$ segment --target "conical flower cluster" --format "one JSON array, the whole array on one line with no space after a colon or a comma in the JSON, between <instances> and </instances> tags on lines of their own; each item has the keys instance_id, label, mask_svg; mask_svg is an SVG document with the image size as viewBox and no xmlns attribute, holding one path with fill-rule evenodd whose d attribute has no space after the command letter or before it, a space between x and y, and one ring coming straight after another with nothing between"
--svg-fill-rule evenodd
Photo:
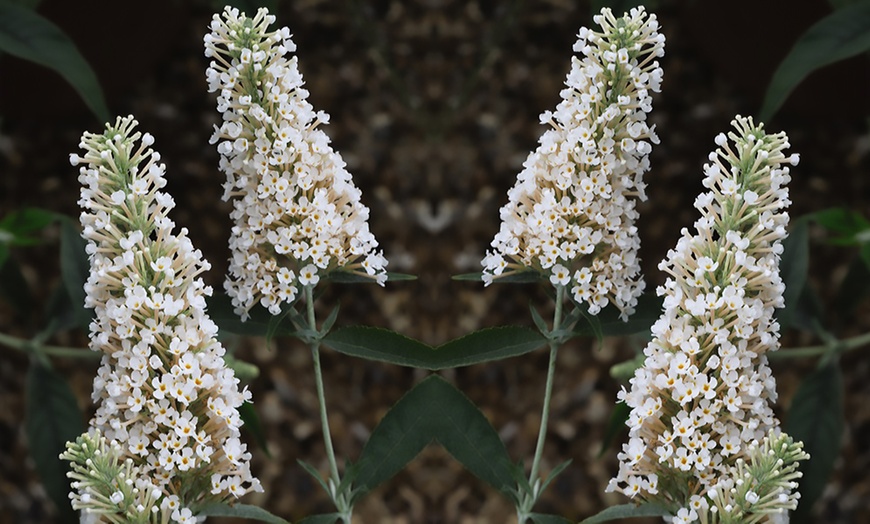
<instances>
[{"instance_id":1,"label":"conical flower cluster","mask_svg":"<svg viewBox=\"0 0 870 524\"><path fill-rule=\"evenodd\" d=\"M245 318L252 306L258 302L277 315L282 304L294 302L300 285L314 285L327 272L339 268L365 275L382 284L386 281L386 259L375 249L378 245L368 226L369 209L360 203L360 195L339 154L330 147L328 136L317 126L328 121L328 115L312 110L295 57L289 60L284 56L296 48L286 27L268 33L267 28L276 19L263 8L251 19L228 6L221 16L215 15L205 39L205 55L214 59L207 70L208 91L218 93L217 106L223 120L211 137L221 155L220 168L226 175L224 199L233 199L233 227L230 240L231 258L226 286L237 312Z\"/></svg>"},{"instance_id":2,"label":"conical flower cluster","mask_svg":"<svg viewBox=\"0 0 870 524\"><path fill-rule=\"evenodd\" d=\"M531 269L547 273L554 284L568 287L577 303L586 303L592 315L612 301L625 317L631 313L643 288L640 272L635 202L646 198L642 175L649 170L650 145L659 142L653 127L646 122L652 107L651 92L659 92L663 73L656 59L664 54L664 36L659 33L657 18L638 7L619 19L606 8L595 19L602 32L581 28L574 50L586 56L581 60L575 57L556 111L542 113L541 122L553 126L541 136L539 147L529 155L514 187L508 191L508 203L500 210L501 226L483 263L483 280L487 284L514 271Z\"/></svg>"},{"instance_id":3,"label":"conical flower cluster","mask_svg":"<svg viewBox=\"0 0 870 524\"><path fill-rule=\"evenodd\" d=\"M205 298L212 291L198 276L210 267L187 237L184 227L177 235L168 213L175 205L171 196L159 190L167 184L159 154L150 148L154 137L135 131L136 121L127 116L106 127L104 134L84 133L81 143L85 156L71 155L73 165L80 164L82 223L92 270L86 285L86 306L95 309L95 319L91 326L91 349L103 353L92 396L98 407L90 425L101 432L111 448L123 451L119 460L131 459L140 477L137 482L148 482L159 492L158 505L180 522L204 503L228 500L261 487L249 470L250 455L239 438L242 423L237 409L250 397L250 392L238 389L238 380L223 359L225 350L217 340L217 327L205 312ZM84 487L73 499L82 508L95 496Z\"/></svg>"},{"instance_id":4,"label":"conical flower cluster","mask_svg":"<svg viewBox=\"0 0 870 524\"><path fill-rule=\"evenodd\" d=\"M778 268L787 222L789 165L797 165L798 155L785 156L788 141L784 133L767 134L749 118L736 117L733 131L716 137L717 150L710 155L702 184L709 190L696 198L695 206L701 213L692 235L687 229L659 267L670 276L657 293L664 296L663 314L652 328L653 339L644 350L647 359L631 381L631 391L622 391L618 397L632 409L628 421L630 439L619 455L621 469L608 488L685 511L676 522L694 522L701 508L713 506L714 493L734 481L734 465L747 460L772 429L778 434L779 423L770 406L777 398L774 378L768 365L766 353L779 348L779 326L774 318L774 308L782 307L784 286Z\"/></svg>"}]
</instances>

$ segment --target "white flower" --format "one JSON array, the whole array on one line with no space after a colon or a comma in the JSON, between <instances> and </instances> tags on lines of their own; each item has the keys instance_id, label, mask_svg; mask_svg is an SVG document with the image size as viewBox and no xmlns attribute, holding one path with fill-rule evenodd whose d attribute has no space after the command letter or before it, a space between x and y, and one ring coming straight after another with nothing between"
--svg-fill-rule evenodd
<instances>
[{"instance_id":1,"label":"white flower","mask_svg":"<svg viewBox=\"0 0 870 524\"><path fill-rule=\"evenodd\" d=\"M664 312L652 330L653 338L645 350L646 360L631 381L631 391L620 395L631 409L630 442L624 445L619 472L609 486L630 496L655 501L680 510L676 521L694 522L690 512L707 507L716 512L739 507L736 501L716 502L735 477L734 467L746 461L769 432L780 426L770 406L777 396L765 353L778 349L778 324L773 317L775 307L782 307L783 284L779 274L779 256L787 222L788 190L790 157L783 155L788 143L785 134L767 134L750 119L736 117L733 132L716 137L718 148L710 157L702 184L709 190L695 201L702 216L696 223L696 233L691 236L687 230L659 267L670 276L658 293L664 296ZM657 492L637 492L633 477L656 473L663 481ZM657 455L646 454L638 462L638 438ZM661 408L650 417L648 403L653 399ZM754 500L760 492L748 492L740 504ZM689 476L674 474L679 469Z\"/></svg>"},{"instance_id":2,"label":"white flower","mask_svg":"<svg viewBox=\"0 0 870 524\"><path fill-rule=\"evenodd\" d=\"M200 493L174 480L177 473L204 466L203 474L237 475L245 492L260 486L247 467L250 454L240 453L234 462L216 454L204 465L195 454L197 433L218 445L239 435L241 422L237 411L248 395L238 391L238 381L223 360L224 349L216 339L217 329L204 310L204 297L212 292L198 276L210 267L191 243L184 227L176 234L168 213L175 204L161 189L166 183L159 155L148 147L154 140L135 131L136 121L128 117L119 119L102 134L84 133L81 143L85 155L76 157L80 172L83 235L88 242L91 270L86 286L88 306L96 310L91 328L91 349L104 353L92 396L98 404L91 426L103 435L102 439L117 443L118 458L135 466L136 479L147 483L145 493L155 491L181 497L162 510L189 519L187 505L226 500L239 492ZM222 406L220 417L208 407L217 404ZM110 495L111 502L125 495L119 491ZM77 500L82 501L88 493L82 492Z\"/></svg>"},{"instance_id":3,"label":"white flower","mask_svg":"<svg viewBox=\"0 0 870 524\"><path fill-rule=\"evenodd\" d=\"M317 274L317 268L313 265L309 264L300 270L299 279L299 283L304 286L308 286L309 285L313 286L317 284L319 280L319 276Z\"/></svg>"},{"instance_id":4,"label":"white flower","mask_svg":"<svg viewBox=\"0 0 870 524\"><path fill-rule=\"evenodd\" d=\"M225 286L243 320L257 301L277 315L282 305L295 301L299 285L315 285L321 276L335 269L348 270L384 285L386 278L386 262L368 225L369 209L360 202L361 191L355 187L340 155L332 149L327 136L318 126L330 120L326 113L313 111L295 57L288 60L285 55L295 49L288 28L266 31L276 18L261 8L252 19L228 6L221 16L215 15L204 41L206 56L214 58L206 72L209 91L218 93L217 105L223 119L211 138L221 156L220 168L226 175L224 199L234 202L231 217L235 221L230 240L231 257ZM315 268L312 276L304 277L300 267Z\"/></svg>"},{"instance_id":5,"label":"white flower","mask_svg":"<svg viewBox=\"0 0 870 524\"><path fill-rule=\"evenodd\" d=\"M585 302L593 315L612 301L625 318L632 313L643 287L640 277L635 202L646 198L642 176L649 168L650 143L659 143L653 127L647 124L647 115L651 110L650 92L659 92L662 73L656 58L664 55L664 37L658 33L656 17L638 7L618 20L606 8L594 19L602 28L601 33L582 28L574 49L586 55L582 60L574 59L560 102L555 111L541 114L541 122L553 126L541 136L539 147L528 156L514 186L508 193L508 203L500 210L501 226L482 262L485 284L517 270L532 269L546 273L557 265L567 270L567 277L551 278L554 285L568 285L576 302ZM592 270L581 279L569 277L580 269Z\"/></svg>"},{"instance_id":6,"label":"white flower","mask_svg":"<svg viewBox=\"0 0 870 524\"><path fill-rule=\"evenodd\" d=\"M113 504L117 505L121 503L124 499L124 495L121 491L116 491L110 496L110 500Z\"/></svg>"}]
</instances>

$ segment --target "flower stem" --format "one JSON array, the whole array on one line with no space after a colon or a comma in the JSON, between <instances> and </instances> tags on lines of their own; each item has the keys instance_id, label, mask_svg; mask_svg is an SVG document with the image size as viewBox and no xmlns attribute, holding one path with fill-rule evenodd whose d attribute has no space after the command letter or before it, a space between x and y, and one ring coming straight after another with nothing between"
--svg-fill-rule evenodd
<instances>
[{"instance_id":1,"label":"flower stem","mask_svg":"<svg viewBox=\"0 0 870 524\"><path fill-rule=\"evenodd\" d=\"M310 344L314 364L315 378L324 443L330 468L330 486L334 492L330 493L342 515L342 520L350 524L350 511L342 494L337 494L337 489L341 482L334 451L328 419L319 350L320 344L319 339ZM316 330L316 323L313 299L313 286L304 286L309 325L312 330Z\"/></svg>"},{"instance_id":2,"label":"flower stem","mask_svg":"<svg viewBox=\"0 0 870 524\"><path fill-rule=\"evenodd\" d=\"M771 360L778 359L799 358L823 355L837 348L844 352L870 345L870 332L850 338L835 343L794 348L786 348L779 351L768 353L767 357Z\"/></svg>"},{"instance_id":3,"label":"flower stem","mask_svg":"<svg viewBox=\"0 0 870 524\"><path fill-rule=\"evenodd\" d=\"M527 496L518 512L519 524L523 524L528 517L528 513L532 508L539 494L537 485L539 468L547 432L550 407L558 349L558 345L554 340L549 343L550 352L544 399L543 403L540 427L534 456L529 479L529 483L532 487L534 493ZM564 286L556 286L556 303L552 331L558 330L561 322Z\"/></svg>"},{"instance_id":4,"label":"flower stem","mask_svg":"<svg viewBox=\"0 0 870 524\"><path fill-rule=\"evenodd\" d=\"M32 341L0 333L0 344L24 352L30 353L35 350L49 356L75 358L97 359L101 357L101 354L84 348L77 348L36 344Z\"/></svg>"}]
</instances>

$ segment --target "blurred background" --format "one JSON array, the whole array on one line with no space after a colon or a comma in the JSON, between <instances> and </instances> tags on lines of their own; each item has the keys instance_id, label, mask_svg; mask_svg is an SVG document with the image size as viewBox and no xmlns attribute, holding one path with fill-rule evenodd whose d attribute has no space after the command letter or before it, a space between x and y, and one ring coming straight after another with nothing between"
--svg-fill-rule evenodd
<instances>
[{"instance_id":1,"label":"blurred background","mask_svg":"<svg viewBox=\"0 0 870 524\"><path fill-rule=\"evenodd\" d=\"M527 306L552 307L542 287L451 281L451 275L475 271L498 226L498 211L524 160L543 131L538 114L557 105L579 27L587 25L600 2L558 0L273 1L265 3L291 31L312 104L332 116L326 131L345 160L371 211L371 227L394 271L418 275L417 281L370 285L332 285L318 302L326 311L340 301L339 325L364 324L387 327L433 345L483 327L510 324L532 325ZM214 267L204 278L218 290L226 267L229 206L220 200L223 175L217 171L218 155L207 139L219 117L206 87L202 38L213 13L223 6L207 0L157 0L138 3L43 0L37 11L64 30L95 70L113 115L134 114L167 164L168 189L178 204L172 215ZM654 97L653 119L662 143L653 150L647 181L649 201L640 206L643 267L649 287L665 280L655 266L697 216L691 202L701 190L702 167L717 133L727 130L734 114L756 115L773 72L800 34L833 9L825 0L790 2L657 0L647 8L657 14L667 39L662 93ZM72 88L53 71L5 54L0 56L0 216L29 205L78 217L78 172L67 162L83 131L103 128ZM864 55L819 70L801 84L767 128L786 131L802 163L792 171L793 218L835 205L870 212L869 63ZM591 340L575 339L560 352L543 472L570 458L573 462L538 503L537 510L579 520L625 499L603 491L616 469L615 447L598 456L620 382L609 375L610 367L633 356L643 339L607 339L600 348ZM309 351L297 340L225 339L238 358L259 366L259 376L249 382L272 457L255 449L254 469L266 490L245 500L291 520L331 509L329 500L296 461L298 457L326 470ZM515 523L512 503L470 475L440 449L431 446L394 479L365 498L356 510L360 523ZM514 459L530 461L539 424L547 356L544 350L516 358L442 373L479 405L502 437ZM339 457L355 458L378 420L425 372L349 358L326 349L323 356L333 438ZM870 402L870 361L858 351L843 357L846 428L831 482L814 509L818 523L870 523ZM55 515L27 454L28 441L23 429L26 356L4 348L0 354L0 522L51 523ZM57 229L48 228L40 245L12 251L40 309L59 280ZM810 285L827 304L844 277L855 250L827 245L820 230L811 229ZM84 412L91 413L89 394L97 363L57 359L56 368L68 378ZM774 362L783 415L800 381L816 364L811 360ZM869 330L870 312L865 304L852 319L829 318L840 339ZM2 304L0 331L25 338L34 332ZM56 345L86 346L86 334L74 330L56 335ZM808 333L789 331L782 335L785 347L819 343Z\"/></svg>"}]
</instances>

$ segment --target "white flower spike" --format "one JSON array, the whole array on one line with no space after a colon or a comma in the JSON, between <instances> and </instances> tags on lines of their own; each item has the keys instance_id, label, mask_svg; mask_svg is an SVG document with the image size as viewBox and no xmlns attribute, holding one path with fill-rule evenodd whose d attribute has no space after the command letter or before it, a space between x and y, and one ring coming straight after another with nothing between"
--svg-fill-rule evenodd
<instances>
[{"instance_id":1,"label":"white flower spike","mask_svg":"<svg viewBox=\"0 0 870 524\"><path fill-rule=\"evenodd\" d=\"M337 268L368 277L382 285L387 280L386 262L368 225L369 209L360 203L361 192L355 187L342 159L329 144L329 137L317 126L329 122L328 114L313 111L295 57L288 60L284 55L295 50L288 28L266 31L276 18L261 8L252 19L227 6L222 15L215 15L204 41L206 56L213 59L207 70L208 90L218 93L217 106L223 120L211 137L221 155L220 168L226 175L224 199L233 201L233 227L230 240L231 257L226 287L238 314L245 318L257 302L277 315L282 305L296 300L300 285L315 285L321 276ZM315 273L302 275L303 270L314 268Z\"/></svg>"},{"instance_id":2,"label":"white flower spike","mask_svg":"<svg viewBox=\"0 0 870 524\"><path fill-rule=\"evenodd\" d=\"M539 147L529 155L515 185L508 193L508 203L500 210L501 226L491 245L494 249L482 260L484 284L514 272L530 269L549 274L553 283L569 288L575 301L586 304L592 315L612 301L625 318L630 315L644 286L640 273L635 201L646 199L642 177L649 168L651 145L659 142L654 127L647 124L647 115L652 109L650 92L659 92L663 73L656 59L664 55L664 36L658 32L657 18L638 7L618 19L606 7L594 19L602 28L600 33L582 27L573 50L586 56L581 60L574 57L557 110L541 114L541 122L553 126L541 136ZM570 277L561 274L567 269Z\"/></svg>"},{"instance_id":3,"label":"white flower spike","mask_svg":"<svg viewBox=\"0 0 870 524\"><path fill-rule=\"evenodd\" d=\"M674 522L744 522L745 513L766 513L795 507L796 498L789 480L767 474L756 477L765 481L750 491L743 479L747 464L755 465L771 449L779 450L777 475L792 474L783 464L803 459L804 453L781 433L771 406L777 397L775 380L767 363L767 353L779 348L779 326L774 317L775 308L782 307L784 286L779 273L779 261L787 224L789 166L797 164L798 157L783 154L789 145L785 133L767 134L749 118L736 117L732 133L716 137L717 150L710 155L702 184L709 190L698 197L694 205L701 213L692 235L684 228L682 237L658 267L670 276L657 293L664 296L663 316L652 326L653 339L643 351L647 358L631 380L631 391L622 391L618 398L629 406L629 441L618 456L621 469L608 488L638 499L657 502L674 511ZM737 505L731 503L734 482L746 489ZM743 517L725 521L725 515L738 515L742 507ZM719 515L708 521L707 510ZM775 490L778 497L766 496Z\"/></svg>"},{"instance_id":4,"label":"white flower spike","mask_svg":"<svg viewBox=\"0 0 870 524\"><path fill-rule=\"evenodd\" d=\"M136 120L121 117L102 134L84 133L81 143L85 156L71 155L71 163L80 165L82 224L92 271L86 284L86 306L95 309L95 319L91 325L91 348L103 354L91 397L99 405L91 422L94 438L80 442L78 449L111 449L118 462L128 463L140 493L147 486L148 494L131 495L122 489L103 493L83 479L73 504L92 512L124 514L126 505L135 499L150 500L155 509L178 522L189 521L190 507L196 508L205 503L231 500L248 491L262 489L248 467L251 456L239 439L242 422L237 408L250 399L250 392L238 388L239 381L223 359L225 351L217 339L217 327L205 312L205 299L212 291L198 276L211 267L191 243L184 228L177 234L168 213L174 206L173 198L160 190L166 185L160 155L149 147L154 138L135 131ZM192 479L217 478L217 490L191 488ZM233 492L227 488L229 482L238 487Z\"/></svg>"}]
</instances>

